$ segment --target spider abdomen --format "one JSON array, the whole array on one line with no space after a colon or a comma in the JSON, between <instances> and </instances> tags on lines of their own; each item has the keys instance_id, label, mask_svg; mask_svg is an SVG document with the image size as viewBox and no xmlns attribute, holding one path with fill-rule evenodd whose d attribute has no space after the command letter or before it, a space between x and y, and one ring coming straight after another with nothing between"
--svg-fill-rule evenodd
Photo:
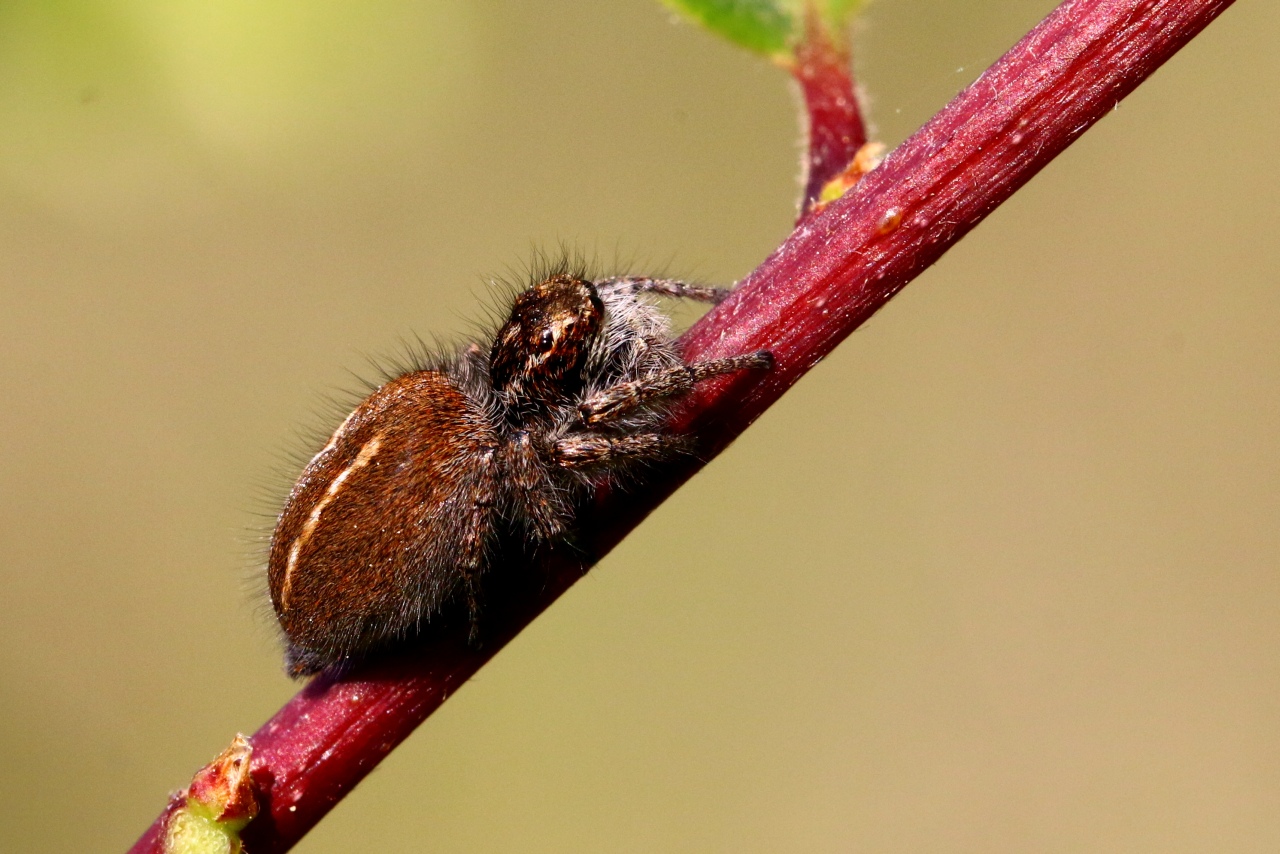
<instances>
[{"instance_id":1,"label":"spider abdomen","mask_svg":"<svg viewBox=\"0 0 1280 854\"><path fill-rule=\"evenodd\" d=\"M268 576L272 602L297 661L330 662L365 652L382 641L403 635L430 617L470 581L466 568L480 565L494 503L495 476L492 461L497 439L489 419L442 371L422 370L401 376L379 387L344 421L327 444L305 467L279 518L270 550Z\"/></svg>"}]
</instances>

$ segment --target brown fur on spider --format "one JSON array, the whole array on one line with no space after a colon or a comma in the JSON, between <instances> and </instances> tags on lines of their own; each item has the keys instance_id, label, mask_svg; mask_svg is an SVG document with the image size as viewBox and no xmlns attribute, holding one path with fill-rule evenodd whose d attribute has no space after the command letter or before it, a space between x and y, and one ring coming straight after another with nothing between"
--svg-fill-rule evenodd
<instances>
[{"instance_id":1,"label":"brown fur on spider","mask_svg":"<svg viewBox=\"0 0 1280 854\"><path fill-rule=\"evenodd\" d=\"M576 507L595 490L634 475L645 466L689 451L689 439L664 430L665 406L710 377L773 365L768 351L688 364L679 357L667 318L646 295L720 302L730 291L657 278L619 277L594 280L566 271L554 271L515 296L510 313L487 347L473 344L387 381L360 403L303 470L280 513L270 546L268 576L271 600L287 640L288 671L297 677L356 660L422 629L456 601L466 606L473 643L478 637L484 578L503 537L548 545L571 535Z\"/></svg>"}]
</instances>

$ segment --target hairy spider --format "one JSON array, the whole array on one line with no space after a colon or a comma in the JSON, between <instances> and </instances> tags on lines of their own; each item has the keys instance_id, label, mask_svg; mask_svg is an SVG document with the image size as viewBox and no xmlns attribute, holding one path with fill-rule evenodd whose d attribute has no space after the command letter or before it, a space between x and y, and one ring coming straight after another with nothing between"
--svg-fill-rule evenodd
<instances>
[{"instance_id":1,"label":"hairy spider","mask_svg":"<svg viewBox=\"0 0 1280 854\"><path fill-rule=\"evenodd\" d=\"M269 550L268 579L272 603L288 641L287 666L295 677L353 660L422 629L455 600L467 606L473 642L478 637L483 578L503 537L538 544L562 540L572 532L576 506L594 490L635 473L638 467L689 451L689 439L663 430L664 404L689 392L701 380L737 371L768 368L773 362L768 351L686 365L676 351L668 319L645 295L656 294L718 303L729 291L644 276L595 280L557 271L515 296L509 316L486 349L474 344L385 382L361 402L305 467L280 513Z\"/></svg>"}]
</instances>

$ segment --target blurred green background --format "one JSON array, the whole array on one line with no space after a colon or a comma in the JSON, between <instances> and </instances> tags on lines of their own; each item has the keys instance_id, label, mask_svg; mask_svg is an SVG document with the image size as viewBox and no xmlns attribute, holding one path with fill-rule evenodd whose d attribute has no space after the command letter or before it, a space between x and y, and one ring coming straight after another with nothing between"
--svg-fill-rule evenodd
<instances>
[{"instance_id":1,"label":"blurred green background","mask_svg":"<svg viewBox=\"0 0 1280 854\"><path fill-rule=\"evenodd\" d=\"M1275 235L1280 193L1280 4L1251 0L1234 8L835 353L458 694L305 840L300 851L1274 851L1280 848L1280 256ZM796 194L796 114L784 73L681 22L654 2L223 2L15 0L0 7L0 596L0 851L115 851L128 847L177 788L239 730L251 732L292 694L256 580L261 535L290 472L283 462L331 395L410 335L465 336L487 300L488 278L559 242L718 283L740 279L789 233ZM856 27L856 63L879 138L896 145L1051 9L1052 0L879 0Z\"/></svg>"}]
</instances>

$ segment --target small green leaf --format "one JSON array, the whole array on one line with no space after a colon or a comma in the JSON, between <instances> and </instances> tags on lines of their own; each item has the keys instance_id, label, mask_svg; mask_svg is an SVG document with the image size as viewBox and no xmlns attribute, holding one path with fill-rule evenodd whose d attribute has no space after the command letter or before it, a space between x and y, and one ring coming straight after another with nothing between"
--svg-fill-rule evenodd
<instances>
[{"instance_id":1,"label":"small green leaf","mask_svg":"<svg viewBox=\"0 0 1280 854\"><path fill-rule=\"evenodd\" d=\"M665 5L690 17L714 32L745 48L771 56L782 56L788 54L800 23L782 3L775 0L661 0Z\"/></svg>"},{"instance_id":2,"label":"small green leaf","mask_svg":"<svg viewBox=\"0 0 1280 854\"><path fill-rule=\"evenodd\" d=\"M866 0L816 0L815 5L828 31L834 34L842 34L853 16L862 6Z\"/></svg>"},{"instance_id":3,"label":"small green leaf","mask_svg":"<svg viewBox=\"0 0 1280 854\"><path fill-rule=\"evenodd\" d=\"M848 21L865 0L660 0L667 6L693 19L712 31L745 48L779 59L789 58L804 35L807 9L812 9L827 32L837 43L843 42L843 32Z\"/></svg>"}]
</instances>

